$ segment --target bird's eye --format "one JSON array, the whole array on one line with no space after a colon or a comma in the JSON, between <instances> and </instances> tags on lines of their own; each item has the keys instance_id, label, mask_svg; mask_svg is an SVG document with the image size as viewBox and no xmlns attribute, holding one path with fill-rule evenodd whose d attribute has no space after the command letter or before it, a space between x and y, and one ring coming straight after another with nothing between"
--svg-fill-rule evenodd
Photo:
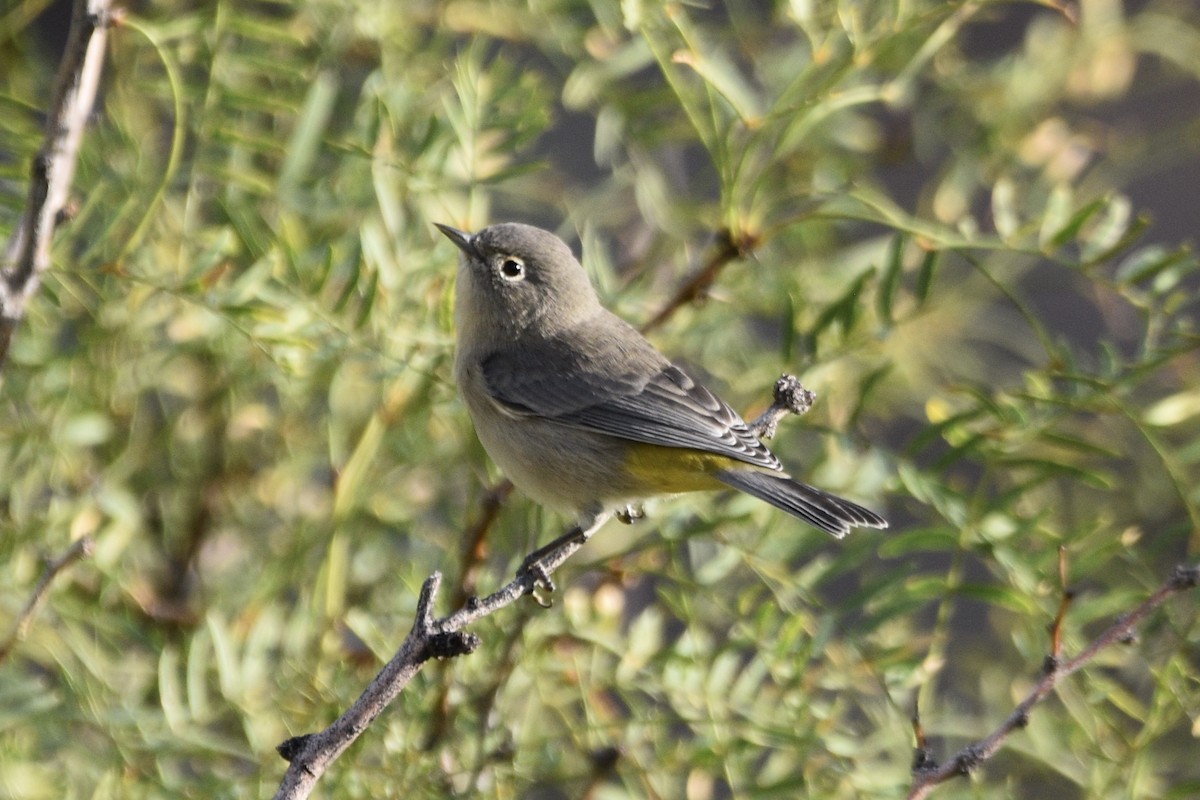
<instances>
[{"instance_id":1,"label":"bird's eye","mask_svg":"<svg viewBox=\"0 0 1200 800\"><path fill-rule=\"evenodd\" d=\"M520 259L514 256L506 256L500 264L499 269L501 276L508 281L518 281L523 280L526 274L525 265Z\"/></svg>"}]
</instances>

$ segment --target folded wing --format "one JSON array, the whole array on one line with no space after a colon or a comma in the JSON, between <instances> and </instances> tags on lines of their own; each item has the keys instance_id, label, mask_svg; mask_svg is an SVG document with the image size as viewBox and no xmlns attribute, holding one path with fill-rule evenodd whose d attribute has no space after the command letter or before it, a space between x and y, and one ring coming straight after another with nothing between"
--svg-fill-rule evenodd
<instances>
[{"instance_id":1,"label":"folded wing","mask_svg":"<svg viewBox=\"0 0 1200 800\"><path fill-rule=\"evenodd\" d=\"M716 454L767 469L782 470L780 462L748 428L737 412L662 356L653 346L627 324L606 312L607 318L573 331L569 341L561 337L516 348L498 350L481 362L485 383L493 400L510 413L533 415L576 428L648 444L695 449ZM627 330L625 335L614 336L617 324Z\"/></svg>"}]
</instances>

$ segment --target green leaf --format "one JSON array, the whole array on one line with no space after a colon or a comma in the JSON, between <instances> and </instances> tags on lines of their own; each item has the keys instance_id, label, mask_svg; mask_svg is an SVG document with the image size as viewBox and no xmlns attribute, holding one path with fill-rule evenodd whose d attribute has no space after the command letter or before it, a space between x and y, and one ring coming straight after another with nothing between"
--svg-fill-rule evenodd
<instances>
[{"instance_id":1,"label":"green leaf","mask_svg":"<svg viewBox=\"0 0 1200 800\"><path fill-rule=\"evenodd\" d=\"M279 175L279 189L281 194L288 195L295 192L302 181L308 177L315 162L339 92L339 84L336 74L328 70L322 70L310 84L307 96L285 151L286 155Z\"/></svg>"},{"instance_id":2,"label":"green leaf","mask_svg":"<svg viewBox=\"0 0 1200 800\"><path fill-rule=\"evenodd\" d=\"M940 552L954 548L959 538L959 532L945 527L918 527L887 534L877 550L882 558L896 558L916 552Z\"/></svg>"},{"instance_id":3,"label":"green leaf","mask_svg":"<svg viewBox=\"0 0 1200 800\"><path fill-rule=\"evenodd\" d=\"M1074 190L1069 184L1059 183L1052 190L1043 213L1041 225L1038 238L1039 246L1044 252L1050 252L1057 246L1055 242L1060 233L1070 224L1071 216L1071 210L1074 200Z\"/></svg>"},{"instance_id":4,"label":"green leaf","mask_svg":"<svg viewBox=\"0 0 1200 800\"><path fill-rule=\"evenodd\" d=\"M1038 439L1057 447L1061 447L1087 454L1106 458L1117 459L1123 457L1120 452L1110 447L1056 431L1041 431Z\"/></svg>"},{"instance_id":5,"label":"green leaf","mask_svg":"<svg viewBox=\"0 0 1200 800\"><path fill-rule=\"evenodd\" d=\"M938 457L932 464L933 469L939 471L945 471L964 459L978 455L978 451L984 448L992 437L991 432L973 432L961 437L956 437L950 450Z\"/></svg>"},{"instance_id":6,"label":"green leaf","mask_svg":"<svg viewBox=\"0 0 1200 800\"><path fill-rule=\"evenodd\" d=\"M940 250L929 250L925 254L918 269L915 293L918 302L918 306L923 305L930 295L937 265L940 257Z\"/></svg>"},{"instance_id":7,"label":"green leaf","mask_svg":"<svg viewBox=\"0 0 1200 800\"><path fill-rule=\"evenodd\" d=\"M115 427L112 420L105 414L94 412L77 415L66 421L61 430L59 438L62 443L78 447L92 447L102 444L110 439L115 433Z\"/></svg>"},{"instance_id":8,"label":"green leaf","mask_svg":"<svg viewBox=\"0 0 1200 800\"><path fill-rule=\"evenodd\" d=\"M178 646L166 645L159 654L157 690L158 697L167 725L178 733L185 729L190 718L184 700L184 692L178 678L181 662Z\"/></svg>"},{"instance_id":9,"label":"green leaf","mask_svg":"<svg viewBox=\"0 0 1200 800\"><path fill-rule=\"evenodd\" d=\"M903 254L908 238L902 234L897 234L893 239L888 251L888 256L879 285L877 296L878 309L880 317L890 325L893 321L893 308L895 297L901 279L903 264Z\"/></svg>"},{"instance_id":10,"label":"green leaf","mask_svg":"<svg viewBox=\"0 0 1200 800\"><path fill-rule=\"evenodd\" d=\"M1011 587L976 583L963 583L956 588L956 594L974 599L1018 613L1028 617L1035 617L1040 614L1041 610L1027 595Z\"/></svg>"},{"instance_id":11,"label":"green leaf","mask_svg":"<svg viewBox=\"0 0 1200 800\"><path fill-rule=\"evenodd\" d=\"M691 68L721 96L731 107L745 126L757 127L764 112L763 101L735 67L720 51L711 48L703 51L677 51L673 58L674 63L684 64Z\"/></svg>"},{"instance_id":12,"label":"green leaf","mask_svg":"<svg viewBox=\"0 0 1200 800\"><path fill-rule=\"evenodd\" d=\"M1099 220L1085 237L1082 250L1082 258L1085 263L1091 262L1101 254L1108 252L1118 245L1131 228L1135 221L1132 215L1133 205L1125 195L1114 195L1108 199L1105 205L1103 218Z\"/></svg>"},{"instance_id":13,"label":"green leaf","mask_svg":"<svg viewBox=\"0 0 1200 800\"><path fill-rule=\"evenodd\" d=\"M335 519L344 519L350 509L363 501L362 487L367 475L367 470L378 452L386 427L381 415L376 412L370 419L359 438L352 454L345 464L339 469L336 484L334 504L332 511Z\"/></svg>"},{"instance_id":14,"label":"green leaf","mask_svg":"<svg viewBox=\"0 0 1200 800\"><path fill-rule=\"evenodd\" d=\"M1010 178L1002 177L993 185L991 203L992 216L997 233L1006 241L1011 240L1017 232L1020 226L1019 217L1017 209L1016 189L1014 183Z\"/></svg>"},{"instance_id":15,"label":"green leaf","mask_svg":"<svg viewBox=\"0 0 1200 800\"><path fill-rule=\"evenodd\" d=\"M814 356L816 352L816 345L825 329L836 323L844 336L853 328L858 316L859 301L864 285L872 276L874 272L868 271L861 274L849 284L840 297L824 308L810 329L807 337Z\"/></svg>"},{"instance_id":16,"label":"green leaf","mask_svg":"<svg viewBox=\"0 0 1200 800\"><path fill-rule=\"evenodd\" d=\"M1186 248L1171 250L1159 245L1151 245L1135 252L1125 259L1117 269L1116 278L1123 283L1132 285L1157 282L1160 277L1172 269L1186 264L1190 265L1194 263L1194 258L1190 250ZM1163 291L1175 282L1171 281L1165 286L1155 286L1156 291Z\"/></svg>"},{"instance_id":17,"label":"green leaf","mask_svg":"<svg viewBox=\"0 0 1200 800\"><path fill-rule=\"evenodd\" d=\"M372 269L367 285L363 291L362 299L356 319L354 323L355 328L361 329L367 324L374 306L378 294L379 280L379 272Z\"/></svg>"},{"instance_id":18,"label":"green leaf","mask_svg":"<svg viewBox=\"0 0 1200 800\"><path fill-rule=\"evenodd\" d=\"M911 454L919 453L937 440L952 438L954 432L958 427L975 420L986 414L986 408L972 407L963 410L932 424L925 425L906 447L906 451Z\"/></svg>"},{"instance_id":19,"label":"green leaf","mask_svg":"<svg viewBox=\"0 0 1200 800\"><path fill-rule=\"evenodd\" d=\"M858 426L863 416L867 411L875 389L882 384L884 380L893 370L895 364L885 363L868 373L860 382L854 409L851 413L847 427L852 429Z\"/></svg>"},{"instance_id":20,"label":"green leaf","mask_svg":"<svg viewBox=\"0 0 1200 800\"><path fill-rule=\"evenodd\" d=\"M1108 199L1097 199L1086 204L1080 209L1076 211L1058 231L1054 233L1049 242L1051 249L1062 247L1076 238L1086 223L1108 204Z\"/></svg>"},{"instance_id":21,"label":"green leaf","mask_svg":"<svg viewBox=\"0 0 1200 800\"><path fill-rule=\"evenodd\" d=\"M1177 425L1200 414L1200 390L1194 389L1189 389L1171 395L1160 400L1148 408L1143 415L1143 419L1147 424L1162 427Z\"/></svg>"},{"instance_id":22,"label":"green leaf","mask_svg":"<svg viewBox=\"0 0 1200 800\"><path fill-rule=\"evenodd\" d=\"M356 248L355 253L356 257L347 259L344 264L345 268L338 271L345 275L340 289L332 307L334 311L341 312L345 310L351 300L358 291L364 265L364 259L360 251Z\"/></svg>"},{"instance_id":23,"label":"green leaf","mask_svg":"<svg viewBox=\"0 0 1200 800\"><path fill-rule=\"evenodd\" d=\"M796 356L796 347L798 336L796 321L797 317L796 312L797 307L793 294L789 292L780 299L782 303L780 349L782 363L787 364L793 363Z\"/></svg>"},{"instance_id":24,"label":"green leaf","mask_svg":"<svg viewBox=\"0 0 1200 800\"><path fill-rule=\"evenodd\" d=\"M1127 227L1124 233L1109 247L1089 256L1082 266L1088 266L1101 263L1114 257L1140 239L1145 230L1150 226L1150 220L1144 215L1137 215Z\"/></svg>"},{"instance_id":25,"label":"green leaf","mask_svg":"<svg viewBox=\"0 0 1200 800\"><path fill-rule=\"evenodd\" d=\"M1008 469L1031 468L1047 474L1075 479L1099 489L1111 489L1117 484L1112 476L1102 471L1036 457L1023 457L1001 456L999 461Z\"/></svg>"}]
</instances>

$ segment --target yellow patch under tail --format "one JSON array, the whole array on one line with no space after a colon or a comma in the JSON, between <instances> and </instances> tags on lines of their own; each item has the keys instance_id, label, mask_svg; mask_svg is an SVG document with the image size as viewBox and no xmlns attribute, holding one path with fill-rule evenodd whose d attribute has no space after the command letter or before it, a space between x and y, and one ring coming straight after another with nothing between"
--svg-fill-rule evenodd
<instances>
[{"instance_id":1,"label":"yellow patch under tail","mask_svg":"<svg viewBox=\"0 0 1200 800\"><path fill-rule=\"evenodd\" d=\"M727 487L711 475L718 470L753 468L743 463L727 457L696 450L638 443L629 447L624 466L628 477L637 490L655 494L664 494L723 489Z\"/></svg>"}]
</instances>

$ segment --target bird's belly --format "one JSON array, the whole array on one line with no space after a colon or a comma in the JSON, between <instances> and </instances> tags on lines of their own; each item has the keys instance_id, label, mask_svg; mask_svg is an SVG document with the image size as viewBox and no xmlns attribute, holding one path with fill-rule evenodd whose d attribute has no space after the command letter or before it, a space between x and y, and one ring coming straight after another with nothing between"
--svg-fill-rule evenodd
<instances>
[{"instance_id":1,"label":"bird's belly","mask_svg":"<svg viewBox=\"0 0 1200 800\"><path fill-rule=\"evenodd\" d=\"M633 491L622 467L626 457L627 444L620 439L578 430L547 421L529 418L488 419L486 414L473 416L477 433L487 453L518 489L543 505L574 510L642 495Z\"/></svg>"}]
</instances>

